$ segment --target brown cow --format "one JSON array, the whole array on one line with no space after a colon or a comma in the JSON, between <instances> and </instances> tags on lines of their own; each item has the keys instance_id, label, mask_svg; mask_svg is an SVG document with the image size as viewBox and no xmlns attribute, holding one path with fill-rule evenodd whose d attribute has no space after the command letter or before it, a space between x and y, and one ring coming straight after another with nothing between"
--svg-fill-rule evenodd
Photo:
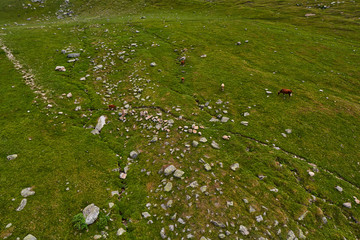
<instances>
[{"instance_id":1,"label":"brown cow","mask_svg":"<svg viewBox=\"0 0 360 240\"><path fill-rule=\"evenodd\" d=\"M283 95L288 94L290 98L291 95L292 97L292 90L290 89L282 89L278 92L278 96L280 93L283 93Z\"/></svg>"},{"instance_id":2,"label":"brown cow","mask_svg":"<svg viewBox=\"0 0 360 240\"><path fill-rule=\"evenodd\" d=\"M111 104L107 107L109 107L109 110L115 110L116 108L116 106L112 104Z\"/></svg>"}]
</instances>

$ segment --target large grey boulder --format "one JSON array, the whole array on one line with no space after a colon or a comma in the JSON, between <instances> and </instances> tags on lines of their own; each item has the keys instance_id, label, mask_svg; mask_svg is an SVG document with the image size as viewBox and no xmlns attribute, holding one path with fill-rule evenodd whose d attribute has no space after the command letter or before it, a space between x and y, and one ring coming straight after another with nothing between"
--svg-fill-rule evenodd
<instances>
[{"instance_id":1,"label":"large grey boulder","mask_svg":"<svg viewBox=\"0 0 360 240\"><path fill-rule=\"evenodd\" d=\"M36 240L38 239L34 236L30 234L29 234L22 240Z\"/></svg>"},{"instance_id":2,"label":"large grey boulder","mask_svg":"<svg viewBox=\"0 0 360 240\"><path fill-rule=\"evenodd\" d=\"M89 225L95 222L99 214L99 210L101 210L93 203L89 205L83 210L83 214L85 219L86 224Z\"/></svg>"},{"instance_id":3,"label":"large grey boulder","mask_svg":"<svg viewBox=\"0 0 360 240\"><path fill-rule=\"evenodd\" d=\"M106 119L107 117L102 115L102 116L99 117L98 122L95 128L91 133L95 135L98 134L100 134L101 129L103 128L106 123Z\"/></svg>"},{"instance_id":4,"label":"large grey boulder","mask_svg":"<svg viewBox=\"0 0 360 240\"><path fill-rule=\"evenodd\" d=\"M13 155L8 155L7 158L9 160L13 160L17 158L19 156L16 154L11 154Z\"/></svg>"}]
</instances>

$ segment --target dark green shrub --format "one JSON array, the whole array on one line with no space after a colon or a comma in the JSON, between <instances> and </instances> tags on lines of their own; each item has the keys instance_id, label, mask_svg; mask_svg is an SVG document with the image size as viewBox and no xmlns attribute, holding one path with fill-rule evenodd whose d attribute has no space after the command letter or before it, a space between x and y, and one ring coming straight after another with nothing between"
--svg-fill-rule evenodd
<instances>
[{"instance_id":1,"label":"dark green shrub","mask_svg":"<svg viewBox=\"0 0 360 240\"><path fill-rule=\"evenodd\" d=\"M75 229L76 228L77 230L81 230L88 229L88 225L86 224L85 219L82 213L78 213L80 214L75 215L72 220L72 223Z\"/></svg>"},{"instance_id":2,"label":"dark green shrub","mask_svg":"<svg viewBox=\"0 0 360 240\"><path fill-rule=\"evenodd\" d=\"M106 213L100 212L98 218L97 222L96 224L99 230L102 230L106 227L104 226L107 226L108 222L110 219L110 217L105 214Z\"/></svg>"}]
</instances>

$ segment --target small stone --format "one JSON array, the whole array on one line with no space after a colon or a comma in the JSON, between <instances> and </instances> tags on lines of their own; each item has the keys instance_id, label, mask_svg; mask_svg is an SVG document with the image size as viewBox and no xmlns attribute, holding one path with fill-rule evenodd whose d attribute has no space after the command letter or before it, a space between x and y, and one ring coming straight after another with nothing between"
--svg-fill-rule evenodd
<instances>
[{"instance_id":1,"label":"small stone","mask_svg":"<svg viewBox=\"0 0 360 240\"><path fill-rule=\"evenodd\" d=\"M136 159L138 157L139 153L136 151L131 151L130 154L130 156L132 159Z\"/></svg>"},{"instance_id":2,"label":"small stone","mask_svg":"<svg viewBox=\"0 0 360 240\"><path fill-rule=\"evenodd\" d=\"M219 119L213 117L208 121L213 122L219 122Z\"/></svg>"},{"instance_id":3,"label":"small stone","mask_svg":"<svg viewBox=\"0 0 360 240\"><path fill-rule=\"evenodd\" d=\"M6 228L6 229L11 227L12 225L12 223L8 223L10 224L7 224L5 228Z\"/></svg>"},{"instance_id":4,"label":"small stone","mask_svg":"<svg viewBox=\"0 0 360 240\"><path fill-rule=\"evenodd\" d=\"M80 57L80 53L71 53L67 55L67 58L75 58Z\"/></svg>"},{"instance_id":5,"label":"small stone","mask_svg":"<svg viewBox=\"0 0 360 240\"><path fill-rule=\"evenodd\" d=\"M117 235L116 233L117 236L121 236L122 234L126 232L127 231L122 228L119 228L117 231Z\"/></svg>"},{"instance_id":6,"label":"small stone","mask_svg":"<svg viewBox=\"0 0 360 240\"><path fill-rule=\"evenodd\" d=\"M36 240L38 239L34 236L30 234L29 234L22 240Z\"/></svg>"},{"instance_id":7,"label":"small stone","mask_svg":"<svg viewBox=\"0 0 360 240\"><path fill-rule=\"evenodd\" d=\"M226 226L224 223L212 220L210 222L217 227L225 228Z\"/></svg>"},{"instance_id":8,"label":"small stone","mask_svg":"<svg viewBox=\"0 0 360 240\"><path fill-rule=\"evenodd\" d=\"M166 239L167 237L165 233L165 228L162 228L160 232L160 235L162 239Z\"/></svg>"},{"instance_id":9,"label":"small stone","mask_svg":"<svg viewBox=\"0 0 360 240\"><path fill-rule=\"evenodd\" d=\"M121 178L119 179L126 179L127 175L126 173L120 173L119 177Z\"/></svg>"},{"instance_id":10,"label":"small stone","mask_svg":"<svg viewBox=\"0 0 360 240\"><path fill-rule=\"evenodd\" d=\"M178 169L174 172L173 176L174 174L174 177L179 178L181 178L183 176L184 172L184 171Z\"/></svg>"},{"instance_id":11,"label":"small stone","mask_svg":"<svg viewBox=\"0 0 360 240\"><path fill-rule=\"evenodd\" d=\"M262 215L258 215L260 216L256 216L256 221L259 222L263 221L263 219Z\"/></svg>"},{"instance_id":12,"label":"small stone","mask_svg":"<svg viewBox=\"0 0 360 240\"><path fill-rule=\"evenodd\" d=\"M299 230L298 228L299 232L299 239L306 239L306 237L300 228Z\"/></svg>"},{"instance_id":13,"label":"small stone","mask_svg":"<svg viewBox=\"0 0 360 240\"><path fill-rule=\"evenodd\" d=\"M206 163L205 162L204 167L206 171L211 171L211 168L210 164Z\"/></svg>"},{"instance_id":14,"label":"small stone","mask_svg":"<svg viewBox=\"0 0 360 240\"><path fill-rule=\"evenodd\" d=\"M248 126L248 122L246 121L241 121L241 124L245 126Z\"/></svg>"},{"instance_id":15,"label":"small stone","mask_svg":"<svg viewBox=\"0 0 360 240\"><path fill-rule=\"evenodd\" d=\"M291 134L292 132L292 130L290 129L285 129L285 131L287 134Z\"/></svg>"},{"instance_id":16,"label":"small stone","mask_svg":"<svg viewBox=\"0 0 360 240\"><path fill-rule=\"evenodd\" d=\"M201 188L200 186L200 190L203 194L207 189L207 186L202 186Z\"/></svg>"},{"instance_id":17,"label":"small stone","mask_svg":"<svg viewBox=\"0 0 360 240\"><path fill-rule=\"evenodd\" d=\"M89 225L95 222L99 214L100 209L96 205L92 203L93 204L91 204L84 208L83 213L83 214L85 218L85 222L88 226Z\"/></svg>"},{"instance_id":18,"label":"small stone","mask_svg":"<svg viewBox=\"0 0 360 240\"><path fill-rule=\"evenodd\" d=\"M164 190L166 192L168 192L172 190L172 184L173 183L169 182L165 185Z\"/></svg>"},{"instance_id":19,"label":"small stone","mask_svg":"<svg viewBox=\"0 0 360 240\"><path fill-rule=\"evenodd\" d=\"M164 175L167 176L173 173L176 169L177 168L173 165L169 165L171 166L166 167L164 171Z\"/></svg>"},{"instance_id":20,"label":"small stone","mask_svg":"<svg viewBox=\"0 0 360 240\"><path fill-rule=\"evenodd\" d=\"M225 140L229 140L230 138L230 136L224 135L221 137Z\"/></svg>"},{"instance_id":21,"label":"small stone","mask_svg":"<svg viewBox=\"0 0 360 240\"><path fill-rule=\"evenodd\" d=\"M228 117L222 117L221 120L222 123L226 123L229 119Z\"/></svg>"},{"instance_id":22,"label":"small stone","mask_svg":"<svg viewBox=\"0 0 360 240\"><path fill-rule=\"evenodd\" d=\"M169 200L166 205L168 208L171 208L173 203L173 201L171 200Z\"/></svg>"},{"instance_id":23,"label":"small stone","mask_svg":"<svg viewBox=\"0 0 360 240\"><path fill-rule=\"evenodd\" d=\"M201 137L199 141L203 143L206 143L207 141L208 140L204 137Z\"/></svg>"},{"instance_id":24,"label":"small stone","mask_svg":"<svg viewBox=\"0 0 360 240\"><path fill-rule=\"evenodd\" d=\"M151 217L151 215L147 212L142 212L142 216L145 218Z\"/></svg>"},{"instance_id":25,"label":"small stone","mask_svg":"<svg viewBox=\"0 0 360 240\"><path fill-rule=\"evenodd\" d=\"M310 171L308 172L309 176L313 177L315 174L314 172Z\"/></svg>"},{"instance_id":26,"label":"small stone","mask_svg":"<svg viewBox=\"0 0 360 240\"><path fill-rule=\"evenodd\" d=\"M241 225L240 224L239 232L240 230L241 234L245 236L249 234L249 232L247 228L245 226Z\"/></svg>"},{"instance_id":27,"label":"small stone","mask_svg":"<svg viewBox=\"0 0 360 240\"><path fill-rule=\"evenodd\" d=\"M350 202L346 202L342 204L344 205L342 206L349 208L351 208L352 207Z\"/></svg>"},{"instance_id":28,"label":"small stone","mask_svg":"<svg viewBox=\"0 0 360 240\"><path fill-rule=\"evenodd\" d=\"M250 206L249 208L249 212L252 213L256 211L254 207Z\"/></svg>"},{"instance_id":29,"label":"small stone","mask_svg":"<svg viewBox=\"0 0 360 240\"><path fill-rule=\"evenodd\" d=\"M211 146L215 149L220 149L220 148L219 144L214 141L212 141Z\"/></svg>"},{"instance_id":30,"label":"small stone","mask_svg":"<svg viewBox=\"0 0 360 240\"><path fill-rule=\"evenodd\" d=\"M221 233L218 235L220 239L222 239L226 237L226 235L222 233Z\"/></svg>"},{"instance_id":31,"label":"small stone","mask_svg":"<svg viewBox=\"0 0 360 240\"><path fill-rule=\"evenodd\" d=\"M66 95L68 97L66 98L71 98L73 96L71 92Z\"/></svg>"},{"instance_id":32,"label":"small stone","mask_svg":"<svg viewBox=\"0 0 360 240\"><path fill-rule=\"evenodd\" d=\"M185 222L182 218L178 218L178 222L182 224L185 224Z\"/></svg>"},{"instance_id":33,"label":"small stone","mask_svg":"<svg viewBox=\"0 0 360 240\"><path fill-rule=\"evenodd\" d=\"M109 208L112 208L115 204L111 202L109 204Z\"/></svg>"},{"instance_id":34,"label":"small stone","mask_svg":"<svg viewBox=\"0 0 360 240\"><path fill-rule=\"evenodd\" d=\"M235 163L231 165L230 168L234 171L236 171L239 167L239 163Z\"/></svg>"},{"instance_id":35,"label":"small stone","mask_svg":"<svg viewBox=\"0 0 360 240\"><path fill-rule=\"evenodd\" d=\"M343 188L339 186L334 187L340 192L344 191L343 190Z\"/></svg>"},{"instance_id":36,"label":"small stone","mask_svg":"<svg viewBox=\"0 0 360 240\"><path fill-rule=\"evenodd\" d=\"M65 72L66 70L64 66L56 66L55 71Z\"/></svg>"},{"instance_id":37,"label":"small stone","mask_svg":"<svg viewBox=\"0 0 360 240\"><path fill-rule=\"evenodd\" d=\"M152 67L155 67L157 64L154 62L150 63L151 68Z\"/></svg>"},{"instance_id":38,"label":"small stone","mask_svg":"<svg viewBox=\"0 0 360 240\"><path fill-rule=\"evenodd\" d=\"M293 231L291 229L288 233L287 240L293 240L297 239Z\"/></svg>"},{"instance_id":39,"label":"small stone","mask_svg":"<svg viewBox=\"0 0 360 240\"><path fill-rule=\"evenodd\" d=\"M17 158L19 156L16 154L11 154L13 155L8 155L7 158L9 160L13 160Z\"/></svg>"},{"instance_id":40,"label":"small stone","mask_svg":"<svg viewBox=\"0 0 360 240\"><path fill-rule=\"evenodd\" d=\"M22 200L19 206L16 210L16 211L20 211L23 210L27 203L27 199L25 198L23 199Z\"/></svg>"},{"instance_id":41,"label":"small stone","mask_svg":"<svg viewBox=\"0 0 360 240\"><path fill-rule=\"evenodd\" d=\"M191 182L189 186L193 188L195 188L199 186L198 182L197 181L193 181L192 184Z\"/></svg>"},{"instance_id":42,"label":"small stone","mask_svg":"<svg viewBox=\"0 0 360 240\"><path fill-rule=\"evenodd\" d=\"M27 187L29 188L26 188L21 191L21 195L24 197L27 197L35 194L35 192L34 190L33 192L31 187Z\"/></svg>"},{"instance_id":43,"label":"small stone","mask_svg":"<svg viewBox=\"0 0 360 240\"><path fill-rule=\"evenodd\" d=\"M94 235L93 239L97 240L98 239L102 238L102 235Z\"/></svg>"},{"instance_id":44,"label":"small stone","mask_svg":"<svg viewBox=\"0 0 360 240\"><path fill-rule=\"evenodd\" d=\"M288 136L284 133L281 133L282 136L286 138Z\"/></svg>"},{"instance_id":45,"label":"small stone","mask_svg":"<svg viewBox=\"0 0 360 240\"><path fill-rule=\"evenodd\" d=\"M192 143L193 148L194 147L197 147L199 143L198 142L194 140Z\"/></svg>"},{"instance_id":46,"label":"small stone","mask_svg":"<svg viewBox=\"0 0 360 240\"><path fill-rule=\"evenodd\" d=\"M199 239L202 240L209 240L205 237L203 236Z\"/></svg>"}]
</instances>

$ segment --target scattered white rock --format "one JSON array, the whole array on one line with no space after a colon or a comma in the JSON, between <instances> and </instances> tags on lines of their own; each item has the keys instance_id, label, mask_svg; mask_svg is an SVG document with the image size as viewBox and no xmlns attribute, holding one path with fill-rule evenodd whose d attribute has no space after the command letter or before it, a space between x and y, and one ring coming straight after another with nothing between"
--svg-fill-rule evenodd
<instances>
[{"instance_id":1,"label":"scattered white rock","mask_svg":"<svg viewBox=\"0 0 360 240\"><path fill-rule=\"evenodd\" d=\"M109 203L109 208L112 208L115 204L112 202Z\"/></svg>"},{"instance_id":2,"label":"scattered white rock","mask_svg":"<svg viewBox=\"0 0 360 240\"><path fill-rule=\"evenodd\" d=\"M150 63L151 68L152 67L155 67L157 64L154 62Z\"/></svg>"},{"instance_id":3,"label":"scattered white rock","mask_svg":"<svg viewBox=\"0 0 360 240\"><path fill-rule=\"evenodd\" d=\"M67 95L66 94L67 98L71 98L73 96L71 92L70 91Z\"/></svg>"},{"instance_id":4,"label":"scattered white rock","mask_svg":"<svg viewBox=\"0 0 360 240\"><path fill-rule=\"evenodd\" d=\"M308 172L309 176L313 177L315 174L314 172L310 171Z\"/></svg>"},{"instance_id":5,"label":"scattered white rock","mask_svg":"<svg viewBox=\"0 0 360 240\"><path fill-rule=\"evenodd\" d=\"M10 223L6 225L5 229L10 228L12 225L12 223Z\"/></svg>"}]
</instances>

